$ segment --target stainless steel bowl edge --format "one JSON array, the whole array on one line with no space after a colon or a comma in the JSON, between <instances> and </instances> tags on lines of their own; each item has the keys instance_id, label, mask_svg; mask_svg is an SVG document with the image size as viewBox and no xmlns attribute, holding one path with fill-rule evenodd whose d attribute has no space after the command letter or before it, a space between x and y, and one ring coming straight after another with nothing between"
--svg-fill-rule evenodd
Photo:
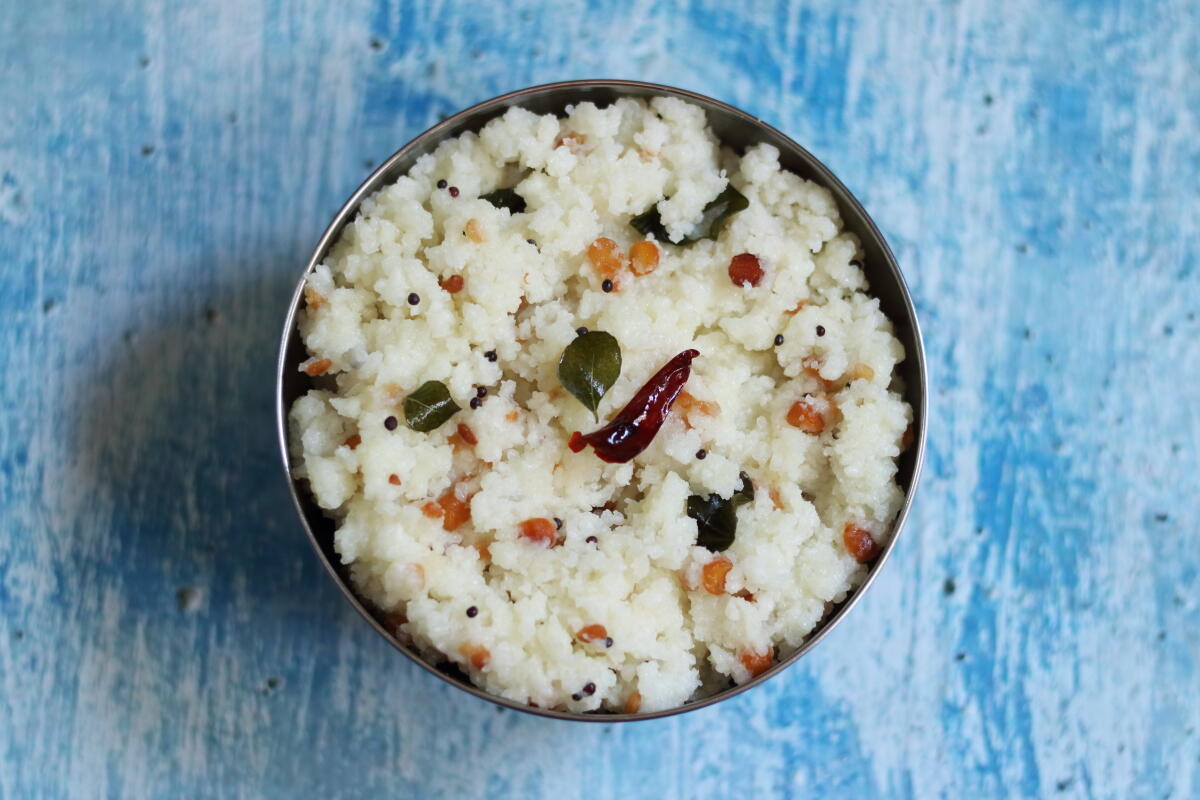
<instances>
[{"instance_id":1,"label":"stainless steel bowl edge","mask_svg":"<svg viewBox=\"0 0 1200 800\"><path fill-rule=\"evenodd\" d=\"M808 652L847 615L878 575L897 544L911 508L922 469L926 443L928 393L926 361L922 334L910 293L895 258L881 232L854 195L821 161L777 129L737 108L697 93L658 84L619 80L584 80L553 83L522 89L476 104L436 124L407 143L378 167L338 210L317 244L294 291L284 325L277 367L275 394L277 435L285 474L296 511L325 568L351 604L381 636L425 670L472 695L507 708L554 719L594 722L613 722L656 719L702 708L738 695L782 672ZM365 198L404 173L416 159L443 140L480 126L517 104L539 113L561 113L567 105L591 100L599 104L627 96L646 98L659 95L675 96L704 107L717 137L742 152L748 144L766 141L778 147L782 166L827 187L835 196L846 227L858 234L865 251L864 266L873 295L878 297L907 353L898 369L905 381L906 399L913 408L914 443L901 457L897 478L905 490L905 500L893 524L891 536L861 585L829 615L797 650L749 682L676 708L643 714L569 712L537 708L489 694L453 672L437 668L388 632L354 593L332 547L332 522L324 516L292 474L287 428L287 410L309 380L296 368L305 355L295 326L306 276L319 264Z\"/></svg>"}]
</instances>

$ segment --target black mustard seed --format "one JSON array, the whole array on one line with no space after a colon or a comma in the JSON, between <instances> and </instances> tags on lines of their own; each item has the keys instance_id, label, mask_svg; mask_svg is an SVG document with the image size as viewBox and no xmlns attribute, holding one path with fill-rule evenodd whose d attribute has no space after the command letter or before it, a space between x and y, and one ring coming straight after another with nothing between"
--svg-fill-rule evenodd
<instances>
[{"instance_id":1,"label":"black mustard seed","mask_svg":"<svg viewBox=\"0 0 1200 800\"><path fill-rule=\"evenodd\" d=\"M394 416L387 416L384 421L384 426L387 430L391 431L396 429L398 425L398 419Z\"/></svg>"}]
</instances>

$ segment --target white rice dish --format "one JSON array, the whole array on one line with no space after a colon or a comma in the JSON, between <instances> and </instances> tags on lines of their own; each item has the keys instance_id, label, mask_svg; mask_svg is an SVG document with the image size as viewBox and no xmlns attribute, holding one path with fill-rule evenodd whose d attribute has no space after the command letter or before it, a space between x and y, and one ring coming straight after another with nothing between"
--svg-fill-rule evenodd
<instances>
[{"instance_id":1,"label":"white rice dish","mask_svg":"<svg viewBox=\"0 0 1200 800\"><path fill-rule=\"evenodd\" d=\"M757 145L740 156L719 144L697 106L666 98L573 106L562 118L512 108L481 130L443 143L398 180L367 199L324 261L308 277L299 327L311 357L300 368L323 377L289 409L294 472L336 524L335 546L360 596L432 663L454 662L487 692L543 708L650 712L677 706L749 679L799 646L830 610L865 579L872 546L882 546L904 498L894 476L912 416L894 369L905 353L863 276L857 238L845 232L831 192L780 168L774 147ZM628 463L604 463L591 448L572 453L568 437L604 426L671 357L690 348L698 350L685 391L648 447ZM621 346L621 375L600 402L597 419L558 379L558 361L581 327L610 333ZM657 204L663 226L675 241L693 232L703 210L730 183L748 199L749 207L728 217L718 236L682 246L657 241L658 268L635 275L628 254L641 236L629 221ZM754 485L754 500L738 508L735 541L720 554L697 544L697 521L687 514L688 495L732 497L744 471ZM441 381L461 410L434 431L418 432L405 423L404 398L427 381ZM621 267L609 292L588 250L602 236L616 243ZM754 254L764 274L758 286L734 285L728 267L738 254ZM527 203L520 214L492 204L480 195L511 186ZM529 537L525 520L556 520L552 542Z\"/></svg>"}]
</instances>

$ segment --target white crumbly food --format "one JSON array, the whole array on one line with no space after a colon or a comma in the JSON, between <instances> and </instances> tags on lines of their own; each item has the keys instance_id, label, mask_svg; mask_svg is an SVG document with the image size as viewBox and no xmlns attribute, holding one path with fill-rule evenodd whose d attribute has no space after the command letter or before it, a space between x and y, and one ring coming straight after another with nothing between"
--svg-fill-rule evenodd
<instances>
[{"instance_id":1,"label":"white crumbly food","mask_svg":"<svg viewBox=\"0 0 1200 800\"><path fill-rule=\"evenodd\" d=\"M858 241L844 231L831 192L780 168L776 149L761 144L740 155L720 146L700 109L675 98L576 105L562 118L512 108L478 132L444 142L403 177L366 200L324 262L309 275L299 326L311 357L300 368L326 375L289 410L295 473L337 524L335 545L360 595L434 663L453 662L488 692L547 709L648 711L671 708L748 678L793 650L867 574L846 545L848 524L882 543L902 502L895 466L912 414L893 369L905 355L860 269ZM624 465L603 463L591 449L571 453L566 440L610 420L659 367L688 347L699 350L683 398L646 450ZM650 275L619 274L616 291L607 292L586 251L599 236L611 239L625 252L642 239L629 220L656 204L670 237L689 235L704 209L729 183L749 199L749 207L729 217L718 237L681 247L659 242L660 262ZM556 365L580 326L610 332L620 344L624 367L599 407L599 420L560 384ZM743 470L755 486L755 499L737 510L736 540L721 554L697 545L697 524L686 512L688 496L735 493ZM419 433L405 425L404 396L431 379L443 382L462 410L435 431ZM755 254L765 274L759 286L735 286L727 271L734 255ZM521 535L523 520L560 519L553 546ZM479 195L511 186L528 202L523 214L494 206ZM798 401L819 416L819 434L790 416ZM723 558L731 563L723 584L704 567ZM448 522L445 500L471 517ZM462 289L452 294L439 281L461 275ZM603 626L604 637L588 641L587 626ZM479 386L488 392L476 409L469 405Z\"/></svg>"}]
</instances>

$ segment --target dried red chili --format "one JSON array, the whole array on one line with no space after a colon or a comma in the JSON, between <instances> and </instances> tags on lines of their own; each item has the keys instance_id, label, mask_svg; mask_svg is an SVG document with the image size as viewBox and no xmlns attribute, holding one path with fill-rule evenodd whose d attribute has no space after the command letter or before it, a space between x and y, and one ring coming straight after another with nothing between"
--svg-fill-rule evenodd
<instances>
[{"instance_id":1,"label":"dried red chili","mask_svg":"<svg viewBox=\"0 0 1200 800\"><path fill-rule=\"evenodd\" d=\"M664 422L670 409L690 375L690 364L699 354L698 350L690 349L675 356L648 381L609 424L592 433L584 435L577 431L573 433L568 443L571 450L577 453L590 443L599 459L609 463L623 463L632 459L648 446Z\"/></svg>"}]
</instances>

